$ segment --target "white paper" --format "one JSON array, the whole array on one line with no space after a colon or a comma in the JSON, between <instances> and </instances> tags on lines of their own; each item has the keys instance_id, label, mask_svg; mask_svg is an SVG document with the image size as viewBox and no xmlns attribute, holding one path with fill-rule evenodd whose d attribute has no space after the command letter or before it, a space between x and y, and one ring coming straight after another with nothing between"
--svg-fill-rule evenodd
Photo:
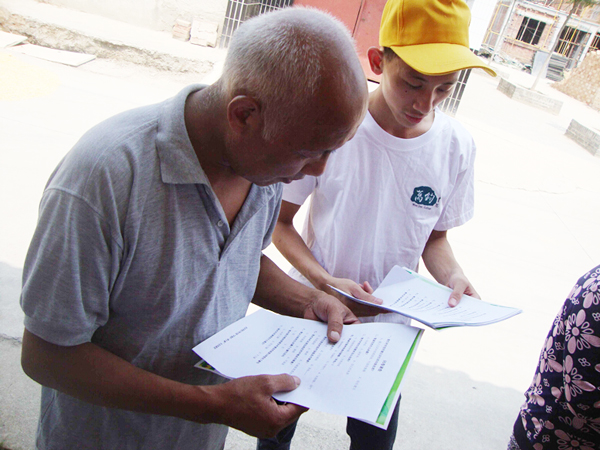
<instances>
[{"instance_id":1,"label":"white paper","mask_svg":"<svg viewBox=\"0 0 600 450\"><path fill-rule=\"evenodd\" d=\"M454 307L447 305L451 289L405 268L394 266L373 294L384 302L380 306L357 299L333 287L338 292L356 301L407 316L433 328L440 328L452 326L479 325L485 325L501 321L520 313L520 309L496 305L465 295L461 299L460 303Z\"/></svg>"},{"instance_id":2,"label":"white paper","mask_svg":"<svg viewBox=\"0 0 600 450\"><path fill-rule=\"evenodd\" d=\"M289 402L326 412L352 417L371 423L381 428L387 428L393 410L400 394L400 386L412 355L414 355L422 330L407 325L375 323L345 326L340 341L335 344L329 343L326 335L327 325L319 322L278 315L265 310L260 310L235 323L196 346L193 350L220 373L230 378L263 374L290 374L300 377L301 385L294 391L277 393L274 397L281 401Z\"/></svg>"}]
</instances>

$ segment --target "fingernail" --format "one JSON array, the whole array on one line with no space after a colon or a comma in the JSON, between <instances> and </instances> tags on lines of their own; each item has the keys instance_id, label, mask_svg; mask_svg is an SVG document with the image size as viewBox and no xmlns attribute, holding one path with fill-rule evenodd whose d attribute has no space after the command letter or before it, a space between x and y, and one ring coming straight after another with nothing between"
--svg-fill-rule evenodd
<instances>
[{"instance_id":1,"label":"fingernail","mask_svg":"<svg viewBox=\"0 0 600 450\"><path fill-rule=\"evenodd\" d=\"M336 341L338 341L340 338L340 333L336 331L332 331L330 334L330 336L331 340Z\"/></svg>"},{"instance_id":2,"label":"fingernail","mask_svg":"<svg viewBox=\"0 0 600 450\"><path fill-rule=\"evenodd\" d=\"M457 305L458 303L456 299L455 298L451 298L449 302L450 306L453 307Z\"/></svg>"},{"instance_id":3,"label":"fingernail","mask_svg":"<svg viewBox=\"0 0 600 450\"><path fill-rule=\"evenodd\" d=\"M301 381L299 377L295 376L293 376L293 377L297 388L300 385Z\"/></svg>"}]
</instances>

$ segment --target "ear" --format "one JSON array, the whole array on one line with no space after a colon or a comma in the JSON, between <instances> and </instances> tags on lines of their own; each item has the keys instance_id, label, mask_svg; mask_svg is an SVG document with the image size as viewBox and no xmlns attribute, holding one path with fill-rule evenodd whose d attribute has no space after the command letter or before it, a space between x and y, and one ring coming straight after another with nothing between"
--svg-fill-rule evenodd
<instances>
[{"instance_id":1,"label":"ear","mask_svg":"<svg viewBox=\"0 0 600 450\"><path fill-rule=\"evenodd\" d=\"M367 56L369 61L370 67L374 74L379 75L383 74L383 49L376 47L370 47L367 52Z\"/></svg>"},{"instance_id":2,"label":"ear","mask_svg":"<svg viewBox=\"0 0 600 450\"><path fill-rule=\"evenodd\" d=\"M246 133L248 130L256 129L260 130L262 126L262 117L259 103L251 97L244 95L238 95L231 100L227 107L227 117L230 127L236 132L240 134Z\"/></svg>"}]
</instances>

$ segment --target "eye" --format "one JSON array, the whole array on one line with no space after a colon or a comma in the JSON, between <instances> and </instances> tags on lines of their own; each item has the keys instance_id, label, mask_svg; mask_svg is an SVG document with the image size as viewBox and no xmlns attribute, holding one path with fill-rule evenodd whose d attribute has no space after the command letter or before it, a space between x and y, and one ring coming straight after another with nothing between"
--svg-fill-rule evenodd
<instances>
[{"instance_id":1,"label":"eye","mask_svg":"<svg viewBox=\"0 0 600 450\"><path fill-rule=\"evenodd\" d=\"M405 84L411 89L416 90L421 88L423 86L419 85L415 85L410 83L406 81Z\"/></svg>"}]
</instances>

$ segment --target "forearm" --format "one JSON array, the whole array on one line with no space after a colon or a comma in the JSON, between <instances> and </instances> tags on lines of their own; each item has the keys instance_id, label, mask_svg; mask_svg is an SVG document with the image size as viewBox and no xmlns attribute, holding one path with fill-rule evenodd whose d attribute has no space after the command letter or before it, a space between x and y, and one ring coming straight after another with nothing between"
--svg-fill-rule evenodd
<instances>
[{"instance_id":1,"label":"forearm","mask_svg":"<svg viewBox=\"0 0 600 450\"><path fill-rule=\"evenodd\" d=\"M68 347L54 345L26 331L23 339L22 366L28 376L43 385L57 390L84 401L101 406L123 409L137 412L172 416L204 423L221 421L214 411L220 411L219 399L215 392L215 386L192 386L164 378L139 368L94 344L89 343Z\"/></svg>"},{"instance_id":2,"label":"forearm","mask_svg":"<svg viewBox=\"0 0 600 450\"><path fill-rule=\"evenodd\" d=\"M282 255L305 277L318 289L325 290L326 285L331 283L331 276L321 265L316 259L300 235L294 227L292 223L284 223L278 222L272 238L273 243Z\"/></svg>"},{"instance_id":3,"label":"forearm","mask_svg":"<svg viewBox=\"0 0 600 450\"><path fill-rule=\"evenodd\" d=\"M252 302L260 306L278 313L296 317L304 317L306 309L310 307L321 293L296 281L283 272L277 265L266 256L262 254L261 261L261 267L257 284L257 288Z\"/></svg>"},{"instance_id":4,"label":"forearm","mask_svg":"<svg viewBox=\"0 0 600 450\"><path fill-rule=\"evenodd\" d=\"M460 274L464 275L462 270L455 257L451 247L446 237L446 232L437 232L433 231L431 236L426 245L423 252L422 257L426 267L430 274L440 283L447 286L450 279L453 275Z\"/></svg>"}]
</instances>

